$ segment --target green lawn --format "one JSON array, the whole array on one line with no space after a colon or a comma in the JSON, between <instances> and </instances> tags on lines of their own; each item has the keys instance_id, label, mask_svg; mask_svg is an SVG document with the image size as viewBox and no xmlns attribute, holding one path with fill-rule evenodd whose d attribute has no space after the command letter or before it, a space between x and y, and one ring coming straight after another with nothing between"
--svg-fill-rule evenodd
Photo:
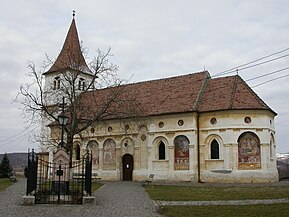
<instances>
[{"instance_id":1,"label":"green lawn","mask_svg":"<svg viewBox=\"0 0 289 217\"><path fill-rule=\"evenodd\" d=\"M41 189L45 189L48 190L52 189L52 181L46 181L41 184ZM100 183L92 182L91 190L92 194L94 192L102 186L104 184ZM70 190L81 190L82 188L82 187L81 183L76 183L74 181L72 185L70 185Z\"/></svg>"},{"instance_id":2,"label":"green lawn","mask_svg":"<svg viewBox=\"0 0 289 217\"><path fill-rule=\"evenodd\" d=\"M91 185L92 190L91 191L92 193L99 189L102 185L103 187L103 184L101 183L92 182L92 187Z\"/></svg>"},{"instance_id":3,"label":"green lawn","mask_svg":"<svg viewBox=\"0 0 289 217\"><path fill-rule=\"evenodd\" d=\"M289 216L289 202L284 204L257 205L232 206L169 206L162 209L161 213L168 217L242 217L274 217Z\"/></svg>"},{"instance_id":4,"label":"green lawn","mask_svg":"<svg viewBox=\"0 0 289 217\"><path fill-rule=\"evenodd\" d=\"M13 182L11 182L9 178L0 178L0 191L1 191L13 184Z\"/></svg>"},{"instance_id":5,"label":"green lawn","mask_svg":"<svg viewBox=\"0 0 289 217\"><path fill-rule=\"evenodd\" d=\"M234 186L173 186L149 185L144 187L153 200L176 201L201 201L224 200L262 199L268 199L289 198L289 186L270 186L268 185ZM229 206L225 205L221 206L165 206L160 208L158 211L168 217L181 217L185 216L188 217L192 216L197 217L229 217L236 216L257 217L268 216L272 217L289 216L289 203L280 203L282 204L258 205L243 205Z\"/></svg>"},{"instance_id":6,"label":"green lawn","mask_svg":"<svg viewBox=\"0 0 289 217\"><path fill-rule=\"evenodd\" d=\"M203 187L181 186L166 186L154 185L150 185L145 187L150 196L153 200L176 201L197 201L228 200L256 199L266 199L289 198L289 186L262 186L262 185L251 187L215 187L209 186Z\"/></svg>"}]
</instances>

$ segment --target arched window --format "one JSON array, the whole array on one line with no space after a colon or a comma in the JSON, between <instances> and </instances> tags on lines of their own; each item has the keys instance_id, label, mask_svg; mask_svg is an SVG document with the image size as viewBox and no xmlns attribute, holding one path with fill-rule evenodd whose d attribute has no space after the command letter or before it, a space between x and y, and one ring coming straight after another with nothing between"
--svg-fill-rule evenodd
<instances>
[{"instance_id":1,"label":"arched window","mask_svg":"<svg viewBox=\"0 0 289 217\"><path fill-rule=\"evenodd\" d=\"M75 157L76 155L76 160L80 160L80 147L77 143L75 151L76 153Z\"/></svg>"},{"instance_id":2,"label":"arched window","mask_svg":"<svg viewBox=\"0 0 289 217\"><path fill-rule=\"evenodd\" d=\"M178 135L174 140L174 147L175 151L174 153L175 157L174 162L174 166L175 170L189 170L189 146L190 142L188 138L187 137L183 135Z\"/></svg>"},{"instance_id":3,"label":"arched window","mask_svg":"<svg viewBox=\"0 0 289 217\"><path fill-rule=\"evenodd\" d=\"M270 141L270 158L274 157L273 156L273 143L274 142Z\"/></svg>"},{"instance_id":4,"label":"arched window","mask_svg":"<svg viewBox=\"0 0 289 217\"><path fill-rule=\"evenodd\" d=\"M60 89L60 77L55 77L53 83L53 89L55 90Z\"/></svg>"},{"instance_id":5,"label":"arched window","mask_svg":"<svg viewBox=\"0 0 289 217\"><path fill-rule=\"evenodd\" d=\"M211 159L219 159L219 143L214 139L211 144Z\"/></svg>"},{"instance_id":6,"label":"arched window","mask_svg":"<svg viewBox=\"0 0 289 217\"><path fill-rule=\"evenodd\" d=\"M161 141L158 148L159 158L159 160L165 160L165 143L164 145L163 141Z\"/></svg>"},{"instance_id":7,"label":"arched window","mask_svg":"<svg viewBox=\"0 0 289 217\"><path fill-rule=\"evenodd\" d=\"M241 134L239 138L238 139L238 168L243 170L260 169L261 169L261 156L260 145L260 141L257 135L251 132L246 132L242 134Z\"/></svg>"},{"instance_id":8,"label":"arched window","mask_svg":"<svg viewBox=\"0 0 289 217\"><path fill-rule=\"evenodd\" d=\"M271 134L270 145L270 158L273 158L274 152L274 139L273 134Z\"/></svg>"},{"instance_id":9,"label":"arched window","mask_svg":"<svg viewBox=\"0 0 289 217\"><path fill-rule=\"evenodd\" d=\"M79 80L78 86L78 90L80 90L84 91L85 87L85 79L81 78Z\"/></svg>"}]
</instances>

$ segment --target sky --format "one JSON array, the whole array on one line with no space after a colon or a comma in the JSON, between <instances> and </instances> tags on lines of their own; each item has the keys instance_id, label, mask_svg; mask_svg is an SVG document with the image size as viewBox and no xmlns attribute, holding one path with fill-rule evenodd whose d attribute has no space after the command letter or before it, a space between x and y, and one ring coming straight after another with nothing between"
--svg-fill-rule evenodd
<instances>
[{"instance_id":1,"label":"sky","mask_svg":"<svg viewBox=\"0 0 289 217\"><path fill-rule=\"evenodd\" d=\"M23 0L9 1L0 0L1 9L0 20L0 139L0 153L27 152L28 148L37 148L38 144L31 139L31 134L35 131L32 127L26 130L20 103L12 103L19 91L20 85L31 81L27 74L27 62L32 61L40 68L45 58L45 53L54 60L58 55L61 49L72 19L72 10L76 11L76 21L79 37L83 44L88 50L88 57L94 57L97 49L106 50L111 47L113 56L109 59L119 66L118 76L131 82L137 82L187 74L204 70L208 70L212 76L221 72L278 52L283 51L258 62L276 59L263 64L239 71L238 74L245 80L262 76L262 78L247 82L253 89L278 115L275 119L277 153L289 152L289 95L289 69L289 54L289 39L289 0L227 0L210 1L182 0L124 0L120 1L104 0L88 0L84 1L68 0L57 1L53 0L42 1L30 0ZM254 86L282 76L285 77L254 87ZM287 69L267 76L263 76L282 69ZM235 72L227 75L235 75Z\"/></svg>"}]
</instances>

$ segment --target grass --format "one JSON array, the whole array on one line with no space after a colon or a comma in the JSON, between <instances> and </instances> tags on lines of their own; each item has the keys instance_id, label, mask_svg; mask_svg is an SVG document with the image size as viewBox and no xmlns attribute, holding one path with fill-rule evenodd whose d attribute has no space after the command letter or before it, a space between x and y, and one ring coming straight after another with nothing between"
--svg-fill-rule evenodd
<instances>
[{"instance_id":1,"label":"grass","mask_svg":"<svg viewBox=\"0 0 289 217\"><path fill-rule=\"evenodd\" d=\"M46 181L41 184L41 189L45 190L49 190L52 189L52 181ZM104 184L100 183L92 182L91 189L92 194L94 192L102 186ZM81 183L72 182L74 183L71 185L70 186L70 190L81 190L82 188L82 187Z\"/></svg>"},{"instance_id":2,"label":"grass","mask_svg":"<svg viewBox=\"0 0 289 217\"><path fill-rule=\"evenodd\" d=\"M258 185L236 186L173 186L151 185L144 187L153 200L176 201L201 201L224 200L233 200L256 199L270 199L289 198L289 186L278 186ZM168 217L178 217L184 216L188 217L192 216L197 217L208 217L212 216L216 217L247 216L245 217L268 216L273 217L288 216L289 210L289 203L281 203L279 204L268 204L264 205L260 204L256 205L241 205L229 206L225 205L219 206L164 206L159 209L159 213L163 214Z\"/></svg>"},{"instance_id":3,"label":"grass","mask_svg":"<svg viewBox=\"0 0 289 217\"><path fill-rule=\"evenodd\" d=\"M99 189L102 185L103 187L103 184L101 183L92 182L91 191L92 193Z\"/></svg>"},{"instance_id":4,"label":"grass","mask_svg":"<svg viewBox=\"0 0 289 217\"><path fill-rule=\"evenodd\" d=\"M0 191L1 191L13 184L13 182L11 182L9 178L0 178Z\"/></svg>"},{"instance_id":5,"label":"grass","mask_svg":"<svg viewBox=\"0 0 289 217\"><path fill-rule=\"evenodd\" d=\"M231 200L254 199L268 199L289 198L289 186L265 186L265 187L261 185L257 186L243 187L215 187L209 186L203 187L181 186L166 186L154 185L150 185L145 187L150 196L153 200L176 201L203 201L226 200Z\"/></svg>"},{"instance_id":6,"label":"grass","mask_svg":"<svg viewBox=\"0 0 289 217\"><path fill-rule=\"evenodd\" d=\"M269 217L267 216L273 217L288 216L289 210L289 202L284 204L280 204L260 205L255 205L233 206L170 206L162 208L162 214L168 217L184 217L182 216L191 217L191 216L198 217L212 217L210 216L219 217L233 217L231 216L238 217L242 216L251 217Z\"/></svg>"}]
</instances>

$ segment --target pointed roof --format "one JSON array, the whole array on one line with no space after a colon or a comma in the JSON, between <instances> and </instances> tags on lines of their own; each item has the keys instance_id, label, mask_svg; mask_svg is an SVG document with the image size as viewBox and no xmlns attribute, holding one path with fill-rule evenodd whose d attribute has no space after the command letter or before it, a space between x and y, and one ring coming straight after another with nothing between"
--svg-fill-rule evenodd
<instances>
[{"instance_id":1,"label":"pointed roof","mask_svg":"<svg viewBox=\"0 0 289 217\"><path fill-rule=\"evenodd\" d=\"M54 72L63 70L67 69L71 69L79 71L90 74L92 73L87 65L82 53L77 30L75 20L73 16L73 18L69 29L63 46L61 51L56 60L52 66L48 71L43 74L45 75Z\"/></svg>"}]
</instances>

